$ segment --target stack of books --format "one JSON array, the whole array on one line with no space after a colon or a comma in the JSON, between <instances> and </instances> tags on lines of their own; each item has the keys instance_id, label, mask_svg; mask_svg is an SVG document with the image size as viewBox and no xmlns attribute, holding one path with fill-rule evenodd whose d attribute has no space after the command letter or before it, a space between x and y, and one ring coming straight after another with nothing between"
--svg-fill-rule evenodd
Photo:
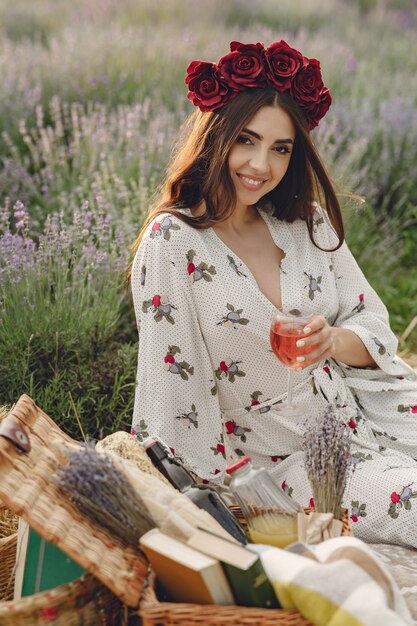
<instances>
[{"instance_id":1,"label":"stack of books","mask_svg":"<svg viewBox=\"0 0 417 626\"><path fill-rule=\"evenodd\" d=\"M239 605L244 606L270 608L280 608L272 586L264 571L257 547L250 544L243 546L204 530L197 530L185 544L155 528L141 537L140 544L170 600L180 602L199 604Z\"/></svg>"}]
</instances>

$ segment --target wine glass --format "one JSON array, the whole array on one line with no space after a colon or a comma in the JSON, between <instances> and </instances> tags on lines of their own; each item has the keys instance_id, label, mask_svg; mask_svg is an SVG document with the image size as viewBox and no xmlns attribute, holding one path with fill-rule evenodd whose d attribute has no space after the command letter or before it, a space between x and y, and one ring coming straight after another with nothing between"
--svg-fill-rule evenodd
<instances>
[{"instance_id":1,"label":"wine glass","mask_svg":"<svg viewBox=\"0 0 417 626\"><path fill-rule=\"evenodd\" d=\"M305 333L303 329L308 328L308 323L312 320L312 315L306 316L286 314L280 309L276 309L271 321L270 336L270 340L271 348L282 364L288 368L288 390L286 400L274 409L290 417L297 417L302 415L299 409L294 405L292 395L294 379L294 370L300 370L303 365L303 361L297 360L297 357L303 356L314 350L315 346L311 346L306 350L301 351L296 345L298 340L308 337L310 333Z\"/></svg>"}]
</instances>

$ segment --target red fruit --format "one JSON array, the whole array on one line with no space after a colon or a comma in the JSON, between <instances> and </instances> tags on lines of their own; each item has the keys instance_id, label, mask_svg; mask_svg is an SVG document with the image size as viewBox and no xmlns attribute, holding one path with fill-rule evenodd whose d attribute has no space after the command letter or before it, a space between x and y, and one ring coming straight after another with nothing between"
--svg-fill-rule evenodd
<instances>
[{"instance_id":1,"label":"red fruit","mask_svg":"<svg viewBox=\"0 0 417 626\"><path fill-rule=\"evenodd\" d=\"M348 422L348 425L351 429L355 429L357 425L357 423L352 419Z\"/></svg>"},{"instance_id":2,"label":"red fruit","mask_svg":"<svg viewBox=\"0 0 417 626\"><path fill-rule=\"evenodd\" d=\"M260 404L260 401L256 400L253 400L251 404L251 406L255 406Z\"/></svg>"},{"instance_id":3,"label":"red fruit","mask_svg":"<svg viewBox=\"0 0 417 626\"><path fill-rule=\"evenodd\" d=\"M160 295L154 295L152 299L152 303L154 307L159 307L161 302L161 298Z\"/></svg>"},{"instance_id":4,"label":"red fruit","mask_svg":"<svg viewBox=\"0 0 417 626\"><path fill-rule=\"evenodd\" d=\"M156 222L154 222L153 226L152 224L152 229L150 230L154 231L158 231L162 228L161 227L160 223Z\"/></svg>"},{"instance_id":5,"label":"red fruit","mask_svg":"<svg viewBox=\"0 0 417 626\"><path fill-rule=\"evenodd\" d=\"M190 276L195 270L195 264L191 263L189 263L187 267L187 271Z\"/></svg>"},{"instance_id":6,"label":"red fruit","mask_svg":"<svg viewBox=\"0 0 417 626\"><path fill-rule=\"evenodd\" d=\"M228 434L233 434L236 424L234 421L228 421L224 423Z\"/></svg>"},{"instance_id":7,"label":"red fruit","mask_svg":"<svg viewBox=\"0 0 417 626\"><path fill-rule=\"evenodd\" d=\"M353 522L357 522L358 521L358 517L355 515L351 515L351 519Z\"/></svg>"},{"instance_id":8,"label":"red fruit","mask_svg":"<svg viewBox=\"0 0 417 626\"><path fill-rule=\"evenodd\" d=\"M415 406L411 406L411 413L416 414L417 412L417 405L413 405Z\"/></svg>"},{"instance_id":9,"label":"red fruit","mask_svg":"<svg viewBox=\"0 0 417 626\"><path fill-rule=\"evenodd\" d=\"M393 492L390 497L392 502L394 503L398 503L400 500L400 495L395 492Z\"/></svg>"},{"instance_id":10,"label":"red fruit","mask_svg":"<svg viewBox=\"0 0 417 626\"><path fill-rule=\"evenodd\" d=\"M227 365L226 365L225 361L221 361L223 362L220 362L220 368L223 372L227 373L228 369Z\"/></svg>"},{"instance_id":11,"label":"red fruit","mask_svg":"<svg viewBox=\"0 0 417 626\"><path fill-rule=\"evenodd\" d=\"M278 460L278 456L272 456L270 457L272 462L277 462Z\"/></svg>"},{"instance_id":12,"label":"red fruit","mask_svg":"<svg viewBox=\"0 0 417 626\"><path fill-rule=\"evenodd\" d=\"M364 301L364 294L360 294L359 297L359 301L362 302Z\"/></svg>"},{"instance_id":13,"label":"red fruit","mask_svg":"<svg viewBox=\"0 0 417 626\"><path fill-rule=\"evenodd\" d=\"M167 354L164 359L165 363L175 363L175 359L172 355L168 354Z\"/></svg>"},{"instance_id":14,"label":"red fruit","mask_svg":"<svg viewBox=\"0 0 417 626\"><path fill-rule=\"evenodd\" d=\"M217 451L223 454L225 451L225 446L223 444L219 443L218 443L216 447Z\"/></svg>"}]
</instances>

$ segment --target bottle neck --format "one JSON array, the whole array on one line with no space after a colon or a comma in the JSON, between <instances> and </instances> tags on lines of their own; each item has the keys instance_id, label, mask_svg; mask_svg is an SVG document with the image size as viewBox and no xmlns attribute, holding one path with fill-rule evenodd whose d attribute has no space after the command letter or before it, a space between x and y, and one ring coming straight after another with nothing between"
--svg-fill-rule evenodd
<instances>
[{"instance_id":1,"label":"bottle neck","mask_svg":"<svg viewBox=\"0 0 417 626\"><path fill-rule=\"evenodd\" d=\"M167 452L160 442L157 441L146 448L146 452L153 464L175 488L182 492L184 492L195 484L194 480L187 470L173 457L168 456Z\"/></svg>"}]
</instances>

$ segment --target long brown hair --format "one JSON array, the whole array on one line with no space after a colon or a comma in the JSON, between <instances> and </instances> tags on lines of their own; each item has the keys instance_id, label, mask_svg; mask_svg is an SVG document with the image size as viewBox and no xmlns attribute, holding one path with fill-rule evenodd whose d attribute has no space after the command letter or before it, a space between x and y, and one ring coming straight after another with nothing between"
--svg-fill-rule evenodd
<instances>
[{"instance_id":1,"label":"long brown hair","mask_svg":"<svg viewBox=\"0 0 417 626\"><path fill-rule=\"evenodd\" d=\"M262 106L281 106L290 116L295 126L296 136L288 169L280 183L259 201L258 206L272 206L272 214L279 219L291 222L297 219L305 219L312 242L321 249L314 240L311 204L314 199L325 207L330 222L338 238L338 244L329 250L336 250L343 244L344 230L341 210L334 188L312 140L303 114L288 94L269 88L243 91L220 110L203 113L199 110L192 114L184 124L180 138L174 149L170 165L153 204L137 238L132 247L132 254L136 253L146 228L160 213L170 213L197 229L205 229L228 218L234 210L236 199L235 191L228 168L229 153L242 130ZM195 207L204 201L204 213L195 216L182 213L179 209ZM127 272L127 283L130 279L130 266Z\"/></svg>"}]
</instances>

